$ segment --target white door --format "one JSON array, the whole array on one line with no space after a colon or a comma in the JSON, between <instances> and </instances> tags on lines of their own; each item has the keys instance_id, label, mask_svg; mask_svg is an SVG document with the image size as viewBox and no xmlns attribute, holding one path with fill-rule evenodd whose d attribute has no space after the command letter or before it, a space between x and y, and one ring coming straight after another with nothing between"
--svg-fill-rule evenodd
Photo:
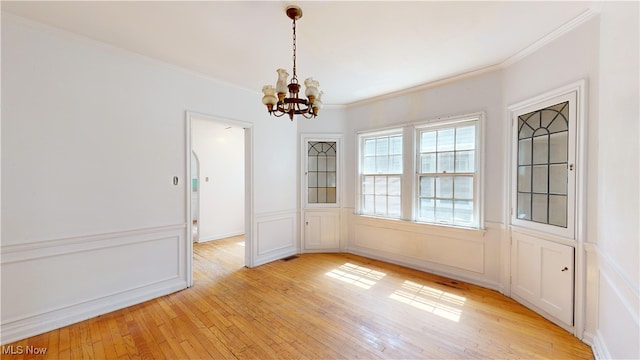
<instances>
[{"instance_id":1,"label":"white door","mask_svg":"<svg viewBox=\"0 0 640 360\"><path fill-rule=\"evenodd\" d=\"M512 149L511 212L511 293L513 297L554 321L569 327L574 325L574 291L576 232L576 156L577 90L558 95L554 95L527 103L510 107L512 123L511 145Z\"/></svg>"},{"instance_id":2,"label":"white door","mask_svg":"<svg viewBox=\"0 0 640 360\"><path fill-rule=\"evenodd\" d=\"M339 235L340 217L338 212L334 210L324 211L315 211L307 210L305 213L304 241L303 250L308 251L336 251L340 249Z\"/></svg>"},{"instance_id":3,"label":"white door","mask_svg":"<svg viewBox=\"0 0 640 360\"><path fill-rule=\"evenodd\" d=\"M574 247L560 244L516 231L512 231L512 296L517 300L534 306L545 312L569 326L573 325Z\"/></svg>"},{"instance_id":4,"label":"white door","mask_svg":"<svg viewBox=\"0 0 640 360\"><path fill-rule=\"evenodd\" d=\"M302 148L301 154L302 182L301 205L303 209L302 240L302 251L340 251L340 232L341 164L341 135L333 135L327 134L317 135L303 134L301 140Z\"/></svg>"}]
</instances>

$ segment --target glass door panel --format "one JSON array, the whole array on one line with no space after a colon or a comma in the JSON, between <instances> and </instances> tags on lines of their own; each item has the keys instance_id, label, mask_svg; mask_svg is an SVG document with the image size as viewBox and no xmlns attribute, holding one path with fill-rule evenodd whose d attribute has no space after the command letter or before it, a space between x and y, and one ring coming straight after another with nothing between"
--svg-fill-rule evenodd
<instances>
[{"instance_id":1,"label":"glass door panel","mask_svg":"<svg viewBox=\"0 0 640 360\"><path fill-rule=\"evenodd\" d=\"M569 209L567 199L568 190L569 154L568 134L569 130L569 101L565 101L518 116L517 143L517 170L516 185L517 219L566 228Z\"/></svg>"}]
</instances>

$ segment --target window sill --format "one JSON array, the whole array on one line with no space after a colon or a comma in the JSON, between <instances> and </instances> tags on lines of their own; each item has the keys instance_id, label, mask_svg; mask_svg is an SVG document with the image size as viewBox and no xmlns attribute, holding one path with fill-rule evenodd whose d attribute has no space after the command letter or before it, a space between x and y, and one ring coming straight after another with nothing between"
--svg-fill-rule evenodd
<instances>
[{"instance_id":1,"label":"window sill","mask_svg":"<svg viewBox=\"0 0 640 360\"><path fill-rule=\"evenodd\" d=\"M466 236L474 238L477 237L484 237L487 231L485 228L475 228L452 225L429 223L411 220L388 218L354 213L353 215L360 219L365 223L379 226L383 223L385 228L396 228L399 230L409 230L417 232L421 232L446 236L454 236L459 237Z\"/></svg>"}]
</instances>

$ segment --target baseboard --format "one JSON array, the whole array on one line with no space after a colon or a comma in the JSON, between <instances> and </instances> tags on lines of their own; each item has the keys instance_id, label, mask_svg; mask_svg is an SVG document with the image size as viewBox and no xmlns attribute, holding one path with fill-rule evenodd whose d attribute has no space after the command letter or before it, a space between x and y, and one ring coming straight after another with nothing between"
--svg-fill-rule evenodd
<instances>
[{"instance_id":1,"label":"baseboard","mask_svg":"<svg viewBox=\"0 0 640 360\"><path fill-rule=\"evenodd\" d=\"M612 359L612 358L607 348L600 335L601 334L595 333L597 334L593 337L591 345L594 355L595 359Z\"/></svg>"},{"instance_id":2,"label":"baseboard","mask_svg":"<svg viewBox=\"0 0 640 360\"><path fill-rule=\"evenodd\" d=\"M187 287L186 282L182 279L175 278L149 285L78 304L64 308L2 324L2 330L0 344L3 345L50 331L95 317L181 290Z\"/></svg>"},{"instance_id":3,"label":"baseboard","mask_svg":"<svg viewBox=\"0 0 640 360\"><path fill-rule=\"evenodd\" d=\"M244 230L241 230L241 231L219 234L211 236L204 238L199 238L198 243L200 243L218 240L224 239L232 237L244 235Z\"/></svg>"},{"instance_id":4,"label":"baseboard","mask_svg":"<svg viewBox=\"0 0 640 360\"><path fill-rule=\"evenodd\" d=\"M186 246L184 224L171 225L109 233L63 238L37 242L0 246L2 278L2 311L0 323L0 343L5 344L49 331L177 291L188 287L185 262Z\"/></svg>"},{"instance_id":5,"label":"baseboard","mask_svg":"<svg viewBox=\"0 0 640 360\"><path fill-rule=\"evenodd\" d=\"M461 281L493 290L498 290L500 284L487 281L485 279L477 278L454 271L447 271L442 269L436 268L436 264L432 267L425 265L427 263L419 264L412 261L406 261L401 259L401 256L394 254L386 256L380 254L380 251L367 251L360 248L348 247L344 252L394 264L436 275L452 279Z\"/></svg>"}]
</instances>

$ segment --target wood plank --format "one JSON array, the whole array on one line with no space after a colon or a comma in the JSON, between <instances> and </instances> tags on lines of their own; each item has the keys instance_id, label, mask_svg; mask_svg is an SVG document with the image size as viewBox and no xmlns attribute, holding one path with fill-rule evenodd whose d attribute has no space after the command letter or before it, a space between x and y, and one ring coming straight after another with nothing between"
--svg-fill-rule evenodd
<instances>
[{"instance_id":1,"label":"wood plank","mask_svg":"<svg viewBox=\"0 0 640 360\"><path fill-rule=\"evenodd\" d=\"M322 358L551 358L594 359L591 349L569 333L516 302L494 291L427 273L350 254L304 254L291 261L277 261L252 269L243 267L244 249L240 244L242 236L194 245L194 287L9 345L47 347L47 358L66 359L84 358L139 359L215 358L219 359L280 358L314 359ZM23 359L25 355L4 355L3 359Z\"/></svg>"}]
</instances>

